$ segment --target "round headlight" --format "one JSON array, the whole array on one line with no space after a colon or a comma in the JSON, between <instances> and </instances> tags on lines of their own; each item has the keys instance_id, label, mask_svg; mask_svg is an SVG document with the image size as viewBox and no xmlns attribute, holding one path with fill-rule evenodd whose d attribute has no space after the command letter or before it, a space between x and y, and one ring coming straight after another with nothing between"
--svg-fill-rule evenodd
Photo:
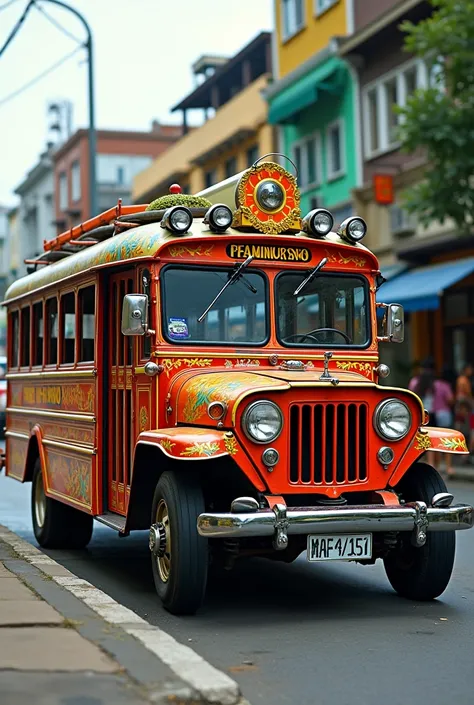
<instances>
[{"instance_id":1,"label":"round headlight","mask_svg":"<svg viewBox=\"0 0 474 705\"><path fill-rule=\"evenodd\" d=\"M223 204L215 204L208 210L204 218L203 223L208 224L210 229L214 232L224 232L231 224L233 220L233 214L230 208Z\"/></svg>"},{"instance_id":2,"label":"round headlight","mask_svg":"<svg viewBox=\"0 0 474 705\"><path fill-rule=\"evenodd\" d=\"M411 428L411 413L407 405L402 401L395 399L383 400L377 407L374 416L374 424L377 431L380 436L387 440L397 441L405 437Z\"/></svg>"},{"instance_id":3,"label":"round headlight","mask_svg":"<svg viewBox=\"0 0 474 705\"><path fill-rule=\"evenodd\" d=\"M268 443L272 442L280 435L283 425L283 418L282 413L278 406L272 402L268 401L258 401L249 405L243 414L242 423L245 434L253 441L257 443Z\"/></svg>"},{"instance_id":4,"label":"round headlight","mask_svg":"<svg viewBox=\"0 0 474 705\"><path fill-rule=\"evenodd\" d=\"M358 242L364 238L367 230L367 226L364 220L359 217L351 217L344 220L338 230L338 234L342 237L352 242Z\"/></svg>"},{"instance_id":5,"label":"round headlight","mask_svg":"<svg viewBox=\"0 0 474 705\"><path fill-rule=\"evenodd\" d=\"M175 206L166 210L161 221L161 227L165 228L177 234L183 234L187 232L191 226L193 221L193 217L191 212L188 208L181 206Z\"/></svg>"},{"instance_id":6,"label":"round headlight","mask_svg":"<svg viewBox=\"0 0 474 705\"><path fill-rule=\"evenodd\" d=\"M285 194L282 186L275 181L266 180L261 182L257 188L256 197L259 205L266 211L275 211L282 207L285 198Z\"/></svg>"},{"instance_id":7,"label":"round headlight","mask_svg":"<svg viewBox=\"0 0 474 705\"><path fill-rule=\"evenodd\" d=\"M309 212L303 219L302 224L304 232L317 237L321 237L327 235L331 230L334 223L333 218L329 211L322 209L316 209Z\"/></svg>"}]
</instances>

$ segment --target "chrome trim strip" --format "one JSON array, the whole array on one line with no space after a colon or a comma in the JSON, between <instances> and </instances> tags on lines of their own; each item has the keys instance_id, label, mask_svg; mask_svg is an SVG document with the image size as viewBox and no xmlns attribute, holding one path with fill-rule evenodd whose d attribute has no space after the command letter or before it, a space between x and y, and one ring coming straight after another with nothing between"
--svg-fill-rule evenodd
<instances>
[{"instance_id":1,"label":"chrome trim strip","mask_svg":"<svg viewBox=\"0 0 474 705\"><path fill-rule=\"evenodd\" d=\"M6 431L4 436L9 437L16 438L28 441L30 437L26 434L17 432L10 431Z\"/></svg>"},{"instance_id":2,"label":"chrome trim strip","mask_svg":"<svg viewBox=\"0 0 474 705\"><path fill-rule=\"evenodd\" d=\"M329 509L327 507L287 508L287 535L307 534L375 532L410 531L416 527L417 511L414 506L403 505L367 505L363 506L341 507ZM209 538L273 536L276 530L276 514L269 509L251 513L202 513L197 520L197 527L199 534ZM474 508L468 505L461 504L450 507L427 507L428 531L452 531L472 528L474 523Z\"/></svg>"},{"instance_id":3,"label":"chrome trim strip","mask_svg":"<svg viewBox=\"0 0 474 705\"><path fill-rule=\"evenodd\" d=\"M84 421L88 423L96 423L96 417L87 413L83 415L78 413L76 414L65 412L53 411L41 409L30 408L24 409L26 408L6 407L6 413L12 413L30 416L34 419L35 416L45 417L49 417L66 420L80 421Z\"/></svg>"},{"instance_id":4,"label":"chrome trim strip","mask_svg":"<svg viewBox=\"0 0 474 705\"><path fill-rule=\"evenodd\" d=\"M35 377L39 380L46 378L58 378L71 379L71 382L74 382L74 378L78 377L83 378L89 377L94 379L97 375L97 369L92 369L82 370L72 369L67 371L61 370L42 371L42 370L27 372L10 372L4 377L8 380L34 379Z\"/></svg>"},{"instance_id":5,"label":"chrome trim strip","mask_svg":"<svg viewBox=\"0 0 474 705\"><path fill-rule=\"evenodd\" d=\"M76 452L81 454L90 455L96 455L97 452L95 448L91 447L87 447L65 443L48 439L42 439L42 444L47 447L53 447L67 450Z\"/></svg>"}]
</instances>

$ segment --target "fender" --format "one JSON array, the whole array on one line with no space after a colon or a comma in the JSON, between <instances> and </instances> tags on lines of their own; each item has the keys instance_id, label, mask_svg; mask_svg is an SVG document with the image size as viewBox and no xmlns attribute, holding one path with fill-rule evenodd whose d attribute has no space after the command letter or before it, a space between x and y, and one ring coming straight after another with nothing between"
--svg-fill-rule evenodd
<instances>
[{"instance_id":1,"label":"fender","mask_svg":"<svg viewBox=\"0 0 474 705\"><path fill-rule=\"evenodd\" d=\"M6 471L6 475L15 479L23 483L32 481L35 462L39 456L43 474L44 476L45 461L44 450L42 440L42 430L40 425L36 425L31 429L29 438L26 434L9 433L7 430L6 439L6 460L5 465ZM16 463L13 471L11 465L8 461L8 456L12 457L13 452L8 453L8 442L10 438L13 440L20 435L26 442L26 453L20 464L20 459L15 452L15 456Z\"/></svg>"},{"instance_id":2,"label":"fender","mask_svg":"<svg viewBox=\"0 0 474 705\"><path fill-rule=\"evenodd\" d=\"M389 486L393 487L397 484L406 472L425 452L430 451L453 454L467 455L469 453L464 435L460 431L435 427L421 426L418 430L412 441L408 447L397 468L393 473L389 481Z\"/></svg>"}]
</instances>

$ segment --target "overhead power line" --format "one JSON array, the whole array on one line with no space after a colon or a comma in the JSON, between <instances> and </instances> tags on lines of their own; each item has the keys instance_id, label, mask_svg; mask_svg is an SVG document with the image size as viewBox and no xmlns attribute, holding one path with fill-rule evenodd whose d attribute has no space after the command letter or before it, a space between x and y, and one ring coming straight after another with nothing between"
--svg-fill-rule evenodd
<instances>
[{"instance_id":1,"label":"overhead power line","mask_svg":"<svg viewBox=\"0 0 474 705\"><path fill-rule=\"evenodd\" d=\"M78 44L82 44L85 42L78 38L68 30L59 22L53 17L41 6L33 0L34 7L40 12L58 29L69 38L73 40Z\"/></svg>"},{"instance_id":2,"label":"overhead power line","mask_svg":"<svg viewBox=\"0 0 474 705\"><path fill-rule=\"evenodd\" d=\"M71 52L62 57L61 59L31 80L15 91L1 99L0 100L0 107L4 106L8 102L12 100L34 85L42 79L64 64L83 48L82 46L78 46Z\"/></svg>"},{"instance_id":3,"label":"overhead power line","mask_svg":"<svg viewBox=\"0 0 474 705\"><path fill-rule=\"evenodd\" d=\"M34 0L29 0L28 4L22 14L18 21L10 33L2 47L0 49L0 58L8 47L11 42L14 38L20 29L29 11L34 3Z\"/></svg>"}]
</instances>

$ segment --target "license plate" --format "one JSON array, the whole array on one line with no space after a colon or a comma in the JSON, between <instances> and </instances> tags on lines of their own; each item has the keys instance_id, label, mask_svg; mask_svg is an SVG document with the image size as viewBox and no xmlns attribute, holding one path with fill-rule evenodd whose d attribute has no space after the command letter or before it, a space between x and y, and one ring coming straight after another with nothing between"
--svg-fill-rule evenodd
<instances>
[{"instance_id":1,"label":"license plate","mask_svg":"<svg viewBox=\"0 0 474 705\"><path fill-rule=\"evenodd\" d=\"M369 559L372 555L372 534L355 534L353 535L309 535L307 541L307 561L346 560Z\"/></svg>"}]
</instances>

